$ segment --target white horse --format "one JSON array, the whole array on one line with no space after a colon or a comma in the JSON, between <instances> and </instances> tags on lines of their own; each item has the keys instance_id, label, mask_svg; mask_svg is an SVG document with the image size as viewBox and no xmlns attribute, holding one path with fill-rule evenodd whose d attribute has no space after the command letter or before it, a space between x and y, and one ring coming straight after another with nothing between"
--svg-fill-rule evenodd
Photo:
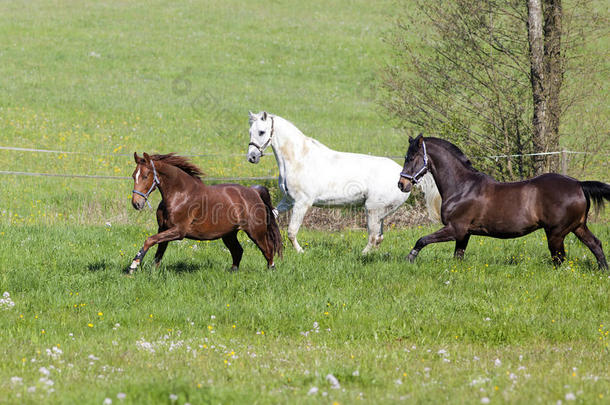
<instances>
[{"instance_id":1,"label":"white horse","mask_svg":"<svg viewBox=\"0 0 610 405\"><path fill-rule=\"evenodd\" d=\"M366 210L368 235L368 243L362 252L364 255L383 241L383 219L403 204L410 194L399 191L395 180L402 169L399 164L388 158L360 154L340 152L330 149L316 140L306 136L290 122L278 116L263 112L256 114L250 113L250 141L248 149L248 162L258 163L266 148L270 145L275 155L279 169L279 186L284 196L277 206L277 211L282 213L293 208L288 228L288 238L298 252L304 252L296 238L306 212L311 206L324 207L364 206ZM440 196L433 179L429 176L431 180L422 182L427 201L429 212L434 212L440 217ZM434 202L435 195L439 196L438 201Z\"/></svg>"}]
</instances>

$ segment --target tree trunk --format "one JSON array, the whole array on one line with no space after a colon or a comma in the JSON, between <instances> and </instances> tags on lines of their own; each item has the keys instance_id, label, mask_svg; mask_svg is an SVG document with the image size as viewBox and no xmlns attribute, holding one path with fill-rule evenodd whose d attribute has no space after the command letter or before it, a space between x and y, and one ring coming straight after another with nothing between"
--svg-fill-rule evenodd
<instances>
[{"instance_id":1,"label":"tree trunk","mask_svg":"<svg viewBox=\"0 0 610 405\"><path fill-rule=\"evenodd\" d=\"M533 136L534 152L538 153L547 151L546 145L547 133L547 101L545 83L544 49L543 26L543 13L541 0L527 0L528 12L528 23L527 21L530 60L530 79L532 87L533 101ZM534 167L537 175L544 171L544 156L534 156Z\"/></svg>"},{"instance_id":2,"label":"tree trunk","mask_svg":"<svg viewBox=\"0 0 610 405\"><path fill-rule=\"evenodd\" d=\"M564 62L561 50L562 28L562 4L561 0L543 0L544 4L543 14L545 19L544 26L544 65L546 84L545 84L547 96L547 131L546 150L559 151L559 127L562 107L560 101L560 91L562 86L564 71ZM559 171L559 159L551 159L555 164L548 167L549 170Z\"/></svg>"}]
</instances>

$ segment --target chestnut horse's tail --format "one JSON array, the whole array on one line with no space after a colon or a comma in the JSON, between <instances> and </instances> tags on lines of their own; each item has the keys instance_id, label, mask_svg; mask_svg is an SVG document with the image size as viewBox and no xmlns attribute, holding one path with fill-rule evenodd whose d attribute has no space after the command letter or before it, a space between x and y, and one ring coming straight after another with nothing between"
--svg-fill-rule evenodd
<instances>
[{"instance_id":1,"label":"chestnut horse's tail","mask_svg":"<svg viewBox=\"0 0 610 405\"><path fill-rule=\"evenodd\" d=\"M587 200L588 206L592 202L596 209L597 210L604 207L604 200L610 201L610 185L602 182L596 181L583 181L578 183L580 184Z\"/></svg>"},{"instance_id":2,"label":"chestnut horse's tail","mask_svg":"<svg viewBox=\"0 0 610 405\"><path fill-rule=\"evenodd\" d=\"M282 258L283 248L282 237L274 213L274 209L268 189L263 186L256 185L251 187L258 192L266 207L267 217L267 232L266 237L270 246L273 248L273 256L278 255Z\"/></svg>"}]
</instances>

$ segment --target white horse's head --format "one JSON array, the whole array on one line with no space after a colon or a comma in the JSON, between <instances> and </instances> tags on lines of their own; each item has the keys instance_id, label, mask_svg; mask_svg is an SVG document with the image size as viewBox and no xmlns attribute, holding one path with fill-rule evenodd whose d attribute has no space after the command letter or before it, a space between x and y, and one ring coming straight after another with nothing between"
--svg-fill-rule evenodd
<instances>
[{"instance_id":1,"label":"white horse's head","mask_svg":"<svg viewBox=\"0 0 610 405\"><path fill-rule=\"evenodd\" d=\"M263 111L262 113L256 114L249 112L249 119L250 127L249 131L250 135L250 144L249 142L247 157L249 162L254 163L258 163L265 149L270 145L274 130L274 124L273 119L267 112Z\"/></svg>"}]
</instances>

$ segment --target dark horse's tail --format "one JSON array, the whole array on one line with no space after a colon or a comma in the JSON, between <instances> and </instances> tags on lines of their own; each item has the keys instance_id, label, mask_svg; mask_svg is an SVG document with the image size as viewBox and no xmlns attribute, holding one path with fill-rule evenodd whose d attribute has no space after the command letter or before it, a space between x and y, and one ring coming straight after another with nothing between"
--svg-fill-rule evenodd
<instances>
[{"instance_id":1,"label":"dark horse's tail","mask_svg":"<svg viewBox=\"0 0 610 405\"><path fill-rule=\"evenodd\" d=\"M266 236L269 244L273 250L273 256L278 255L282 258L283 250L283 246L281 234L275 216L273 212L274 208L272 204L270 195L268 189L263 186L256 185L251 187L259 193L259 194L266 207L267 217L267 232Z\"/></svg>"},{"instance_id":2,"label":"dark horse's tail","mask_svg":"<svg viewBox=\"0 0 610 405\"><path fill-rule=\"evenodd\" d=\"M604 200L610 201L610 185L602 182L596 181L581 181L580 184L587 200L587 204L590 205L591 201L597 210L604 207Z\"/></svg>"}]
</instances>

